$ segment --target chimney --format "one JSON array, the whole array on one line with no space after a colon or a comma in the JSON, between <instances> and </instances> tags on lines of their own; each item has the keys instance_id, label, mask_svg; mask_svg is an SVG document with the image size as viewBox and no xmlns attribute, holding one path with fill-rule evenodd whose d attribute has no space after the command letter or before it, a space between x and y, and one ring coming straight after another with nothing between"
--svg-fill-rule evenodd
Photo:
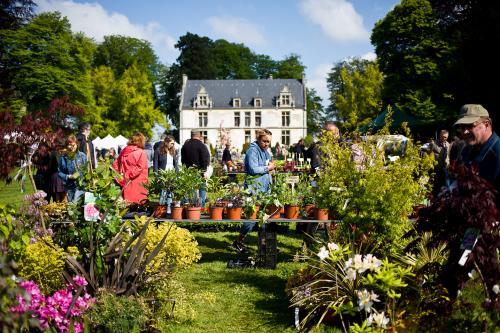
<instances>
[{"instance_id":1,"label":"chimney","mask_svg":"<svg viewBox=\"0 0 500 333\"><path fill-rule=\"evenodd\" d=\"M271 80L273 79L273 75L271 73L269 76L270 81Z\"/></svg>"}]
</instances>

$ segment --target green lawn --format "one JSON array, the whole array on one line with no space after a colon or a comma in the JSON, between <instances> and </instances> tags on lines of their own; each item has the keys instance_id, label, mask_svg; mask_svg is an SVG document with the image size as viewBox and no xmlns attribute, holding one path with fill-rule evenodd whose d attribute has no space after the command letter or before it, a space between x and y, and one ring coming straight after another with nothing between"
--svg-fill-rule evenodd
<instances>
[{"instance_id":1,"label":"green lawn","mask_svg":"<svg viewBox=\"0 0 500 333\"><path fill-rule=\"evenodd\" d=\"M204 232L198 231L193 233L198 241L203 257L198 263L176 275L176 281L181 284L182 294L181 299L177 299L175 318L167 322L165 331L176 332L295 332L293 317L293 311L289 306L289 302L284 291L287 279L299 265L292 262L293 256L301 248L302 238L295 234L295 230L289 230L283 233L278 234L278 247L280 251L278 257L278 266L276 270L247 268L227 268L227 263L230 259L247 258L248 255L240 255L232 251L228 250L227 246L235 239L237 232ZM256 250L257 237L256 232L252 232L247 239L251 249L250 255L255 254Z\"/></svg>"},{"instance_id":2,"label":"green lawn","mask_svg":"<svg viewBox=\"0 0 500 333\"><path fill-rule=\"evenodd\" d=\"M0 183L0 203L6 204L10 205L16 209L18 209L23 201L25 195L33 193L32 187L30 181L26 179L25 184L26 193L21 192L21 186L20 182L12 181L9 185L2 181Z\"/></svg>"}]
</instances>

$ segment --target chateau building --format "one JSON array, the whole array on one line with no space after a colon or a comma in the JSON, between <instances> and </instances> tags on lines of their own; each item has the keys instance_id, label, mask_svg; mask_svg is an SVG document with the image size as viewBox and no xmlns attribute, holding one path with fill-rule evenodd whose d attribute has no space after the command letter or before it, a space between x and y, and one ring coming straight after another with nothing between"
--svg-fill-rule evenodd
<instances>
[{"instance_id":1,"label":"chateau building","mask_svg":"<svg viewBox=\"0 0 500 333\"><path fill-rule=\"evenodd\" d=\"M189 80L187 76L183 74L183 81L180 105L180 125L179 132L181 144L190 138L191 129L200 129L207 140L215 147L222 147L228 139L233 146L240 151L245 142L251 142L255 140L255 133L257 129L266 128L272 132L272 145L279 143L289 146L307 135L306 90L304 76L301 80L293 79L271 79L229 80Z\"/></svg>"}]
</instances>

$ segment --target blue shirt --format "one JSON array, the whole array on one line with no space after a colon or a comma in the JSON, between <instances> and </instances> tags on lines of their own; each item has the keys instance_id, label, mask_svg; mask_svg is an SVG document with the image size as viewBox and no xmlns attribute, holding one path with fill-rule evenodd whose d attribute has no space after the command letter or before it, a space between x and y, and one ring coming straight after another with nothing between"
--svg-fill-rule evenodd
<instances>
[{"instance_id":1,"label":"blue shirt","mask_svg":"<svg viewBox=\"0 0 500 333\"><path fill-rule=\"evenodd\" d=\"M248 175L253 176L259 176L250 185L246 186L255 193L256 191L265 192L269 191L271 182L271 176L268 169L268 164L272 159L271 154L266 150L261 149L256 141L251 144L246 152L245 159L245 170Z\"/></svg>"},{"instance_id":2,"label":"blue shirt","mask_svg":"<svg viewBox=\"0 0 500 333\"><path fill-rule=\"evenodd\" d=\"M479 175L491 183L499 190L500 180L500 139L494 131L489 139L477 150L474 149L477 147L466 147L469 149L464 149L463 154L463 160L466 165L476 164L479 168Z\"/></svg>"}]
</instances>

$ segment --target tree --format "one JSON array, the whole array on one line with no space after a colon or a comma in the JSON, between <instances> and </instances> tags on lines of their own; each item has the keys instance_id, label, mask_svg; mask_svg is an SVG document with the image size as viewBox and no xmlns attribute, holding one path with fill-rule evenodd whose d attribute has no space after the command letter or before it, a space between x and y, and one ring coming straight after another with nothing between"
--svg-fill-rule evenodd
<instances>
[{"instance_id":1,"label":"tree","mask_svg":"<svg viewBox=\"0 0 500 333\"><path fill-rule=\"evenodd\" d=\"M383 93L384 102L392 104L396 103L402 110L419 118L431 120L446 118L450 116L450 112L456 113L456 110L450 111L449 106L450 90L442 84L443 78L443 71L450 67L450 62L453 57L453 47L443 37L438 25L439 21L428 0L404 0L382 19L376 23L372 33L371 40L377 55L379 67L386 77Z\"/></svg>"},{"instance_id":2,"label":"tree","mask_svg":"<svg viewBox=\"0 0 500 333\"><path fill-rule=\"evenodd\" d=\"M188 33L185 35L180 37L175 47L179 49L180 53L179 57L177 58L177 62L180 68L182 74L186 74L191 79L215 79L217 76L218 70L213 58L213 41L207 37L201 37L196 34Z\"/></svg>"},{"instance_id":3,"label":"tree","mask_svg":"<svg viewBox=\"0 0 500 333\"><path fill-rule=\"evenodd\" d=\"M252 69L252 65L254 61L255 56L251 50L242 44L231 43L223 39L218 39L213 44L212 56L216 67L218 70L217 79L251 79L256 78L256 76Z\"/></svg>"},{"instance_id":4,"label":"tree","mask_svg":"<svg viewBox=\"0 0 500 333\"><path fill-rule=\"evenodd\" d=\"M274 75L277 71L278 62L274 60L268 55L264 55L258 54L260 55L255 55L253 64L252 65L252 69L255 74L255 77L259 79L266 79L270 77L270 75Z\"/></svg>"},{"instance_id":5,"label":"tree","mask_svg":"<svg viewBox=\"0 0 500 333\"><path fill-rule=\"evenodd\" d=\"M116 35L104 36L104 41L98 45L94 60L94 67L106 66L112 69L116 78L120 78L126 70L134 64L140 69L146 71L151 82L156 83L158 79L159 64L158 59L151 46L150 42L131 37Z\"/></svg>"},{"instance_id":6,"label":"tree","mask_svg":"<svg viewBox=\"0 0 500 333\"><path fill-rule=\"evenodd\" d=\"M0 3L0 30L7 29L16 29L25 24L34 16L34 7L37 5L31 0L2 0Z\"/></svg>"},{"instance_id":7,"label":"tree","mask_svg":"<svg viewBox=\"0 0 500 333\"><path fill-rule=\"evenodd\" d=\"M323 114L323 108L322 101L321 97L317 95L316 89L309 89L308 87L307 92L307 131L309 135L313 135L320 132L322 128L322 124L324 123Z\"/></svg>"},{"instance_id":8,"label":"tree","mask_svg":"<svg viewBox=\"0 0 500 333\"><path fill-rule=\"evenodd\" d=\"M134 64L125 70L121 78L117 83L115 89L113 107L108 113L111 120L117 120L119 133L111 133L114 134L122 134L126 136L130 136L138 130L150 138L152 134L152 128L156 122L166 126L164 118L159 109L155 107L155 103L151 91L152 84L149 80L147 73Z\"/></svg>"},{"instance_id":9,"label":"tree","mask_svg":"<svg viewBox=\"0 0 500 333\"><path fill-rule=\"evenodd\" d=\"M61 17L60 13L42 13L36 17L28 24L14 31L3 31L1 36L8 47L4 58L8 72L12 73L12 84L25 102L29 110L33 110L46 108L52 99L68 95L75 104L83 106L92 106L90 75L90 57L93 52L93 43L87 38L82 35L73 35L68 20Z\"/></svg>"},{"instance_id":10,"label":"tree","mask_svg":"<svg viewBox=\"0 0 500 333\"><path fill-rule=\"evenodd\" d=\"M345 130L353 130L366 124L370 121L377 115L381 108L381 94L383 83L383 74L378 70L377 63L355 58L349 60L337 63L332 69L328 76L327 81L330 92L330 98L331 104L329 108L334 114L337 120L341 121Z\"/></svg>"},{"instance_id":11,"label":"tree","mask_svg":"<svg viewBox=\"0 0 500 333\"><path fill-rule=\"evenodd\" d=\"M275 72L274 76L275 78L290 79L301 79L306 67L302 63L300 60L300 56L296 54L291 54L284 59L278 62L276 74Z\"/></svg>"}]
</instances>

